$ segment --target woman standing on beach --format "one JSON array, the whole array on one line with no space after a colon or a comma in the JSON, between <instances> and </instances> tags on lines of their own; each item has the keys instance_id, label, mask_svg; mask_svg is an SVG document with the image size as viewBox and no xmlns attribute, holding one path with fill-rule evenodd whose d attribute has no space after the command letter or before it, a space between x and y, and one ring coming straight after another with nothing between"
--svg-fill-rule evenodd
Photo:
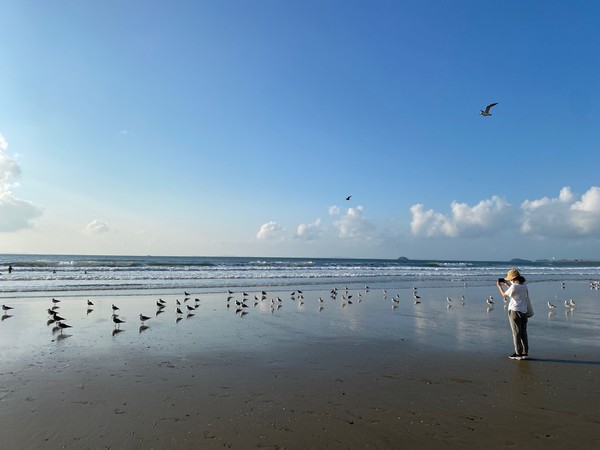
<instances>
[{"instance_id":1,"label":"woman standing on beach","mask_svg":"<svg viewBox=\"0 0 600 450\"><path fill-rule=\"evenodd\" d=\"M515 353L510 356L511 359L521 360L528 358L528 346L527 325L528 319L527 315L528 311L528 305L527 301L528 295L528 289L525 283L525 278L523 278L517 269L510 269L505 279L499 279L497 283L498 288L502 296L509 299L508 312L509 321L512 331ZM504 290L505 286L508 289Z\"/></svg>"}]
</instances>

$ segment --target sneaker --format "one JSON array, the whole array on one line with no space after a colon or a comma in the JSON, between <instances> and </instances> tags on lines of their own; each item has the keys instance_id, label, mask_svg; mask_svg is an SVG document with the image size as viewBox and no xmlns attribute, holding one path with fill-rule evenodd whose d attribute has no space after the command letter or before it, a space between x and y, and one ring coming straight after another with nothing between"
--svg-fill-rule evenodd
<instances>
[{"instance_id":1,"label":"sneaker","mask_svg":"<svg viewBox=\"0 0 600 450\"><path fill-rule=\"evenodd\" d=\"M509 358L514 360L518 360L522 359L521 355L519 355L515 353L513 353L513 354L509 356Z\"/></svg>"},{"instance_id":2,"label":"sneaker","mask_svg":"<svg viewBox=\"0 0 600 450\"><path fill-rule=\"evenodd\" d=\"M527 359L528 359L528 354L524 353L526 354L522 354L520 359L524 360Z\"/></svg>"}]
</instances>

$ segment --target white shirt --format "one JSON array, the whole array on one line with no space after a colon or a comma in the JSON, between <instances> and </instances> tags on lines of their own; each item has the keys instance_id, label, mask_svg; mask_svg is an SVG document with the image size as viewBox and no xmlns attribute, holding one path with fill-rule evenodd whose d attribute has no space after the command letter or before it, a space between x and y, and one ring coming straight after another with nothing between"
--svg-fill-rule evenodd
<instances>
[{"instance_id":1,"label":"white shirt","mask_svg":"<svg viewBox=\"0 0 600 450\"><path fill-rule=\"evenodd\" d=\"M508 289L505 294L509 297L510 301L509 300L508 311L516 311L524 313L527 313L528 309L527 304L528 290L526 284L519 284L513 283Z\"/></svg>"}]
</instances>

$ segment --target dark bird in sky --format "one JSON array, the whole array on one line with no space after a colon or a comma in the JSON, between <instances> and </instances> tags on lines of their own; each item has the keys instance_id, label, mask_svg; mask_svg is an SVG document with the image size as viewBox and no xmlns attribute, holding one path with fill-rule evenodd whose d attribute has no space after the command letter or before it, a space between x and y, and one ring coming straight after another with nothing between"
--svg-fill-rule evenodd
<instances>
[{"instance_id":1,"label":"dark bird in sky","mask_svg":"<svg viewBox=\"0 0 600 450\"><path fill-rule=\"evenodd\" d=\"M494 106L498 104L499 103L492 103L486 106L485 110L480 110L480 115L483 116L491 116L490 109Z\"/></svg>"},{"instance_id":2,"label":"dark bird in sky","mask_svg":"<svg viewBox=\"0 0 600 450\"><path fill-rule=\"evenodd\" d=\"M347 201L351 199L352 195L348 196L346 198Z\"/></svg>"}]
</instances>

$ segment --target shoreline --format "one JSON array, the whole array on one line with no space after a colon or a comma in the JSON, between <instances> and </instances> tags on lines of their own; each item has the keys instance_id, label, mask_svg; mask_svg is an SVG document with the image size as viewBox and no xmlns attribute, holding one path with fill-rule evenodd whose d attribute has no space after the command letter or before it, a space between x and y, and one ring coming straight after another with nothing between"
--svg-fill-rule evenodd
<instances>
[{"instance_id":1,"label":"shoreline","mask_svg":"<svg viewBox=\"0 0 600 450\"><path fill-rule=\"evenodd\" d=\"M362 300L344 306L341 299L326 298L324 309L318 310L316 297L327 292L307 292L303 303L284 296L281 309L269 310L269 300L249 302L248 315L238 315L223 294L198 294L198 308L189 316L175 315L175 295L166 298L166 313L153 315L143 331L137 314L154 312L156 295L94 298L94 310L86 314L84 296L61 299L60 311L74 328L54 333L46 322L49 299L25 299L0 326L3 347L0 376L0 438L7 448L113 448L341 448L494 448L526 445L532 448L597 448L600 444L597 428L600 418L595 399L600 385L600 359L597 355L595 309L598 296L573 283L565 294L576 296L579 309L570 315L546 316L542 298L555 292L554 284L536 290L536 315L530 324L531 360L509 361L510 333L503 307L485 311L486 288L453 289L447 292L456 298L464 291L466 306L447 308L443 294L435 288L421 290L422 304L413 306L408 290L401 290L401 304L396 308L378 291L363 295ZM126 320L117 334L109 316L115 302Z\"/></svg>"}]
</instances>

